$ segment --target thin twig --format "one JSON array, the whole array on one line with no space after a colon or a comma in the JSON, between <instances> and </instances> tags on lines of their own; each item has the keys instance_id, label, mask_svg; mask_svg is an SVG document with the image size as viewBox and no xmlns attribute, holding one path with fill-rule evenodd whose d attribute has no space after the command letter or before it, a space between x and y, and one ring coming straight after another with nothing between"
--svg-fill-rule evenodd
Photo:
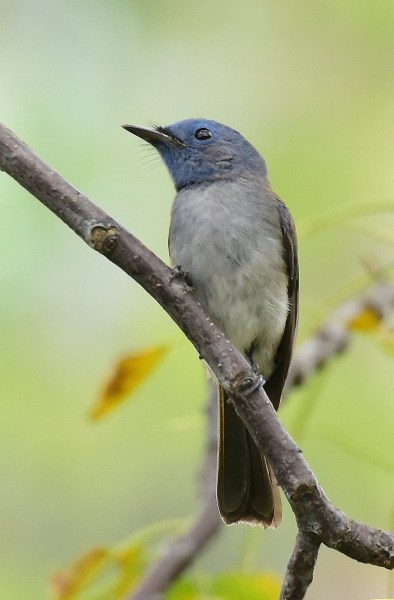
<instances>
[{"instance_id":1,"label":"thin twig","mask_svg":"<svg viewBox=\"0 0 394 600\"><path fill-rule=\"evenodd\" d=\"M355 318L367 309L373 311L378 320L384 320L392 310L394 305L394 287L392 283L385 281L378 281L357 298L352 298L340 305L312 336L302 345L294 356L286 383L285 393L289 392L292 388L303 384L306 379L321 369L327 361L345 350L351 338L349 326Z\"/></svg>"},{"instance_id":2,"label":"thin twig","mask_svg":"<svg viewBox=\"0 0 394 600\"><path fill-rule=\"evenodd\" d=\"M281 591L280 600L302 600L305 596L307 590L313 579L313 574L319 551L320 542L315 540L310 536L306 536L303 532L299 532L297 536L293 553L288 564L286 573Z\"/></svg>"}]
</instances>

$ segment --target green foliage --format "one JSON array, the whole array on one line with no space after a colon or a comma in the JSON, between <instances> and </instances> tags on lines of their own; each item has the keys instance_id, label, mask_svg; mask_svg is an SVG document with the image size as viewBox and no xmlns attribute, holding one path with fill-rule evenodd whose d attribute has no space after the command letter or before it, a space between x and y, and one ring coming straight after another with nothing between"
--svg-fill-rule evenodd
<instances>
[{"instance_id":1,"label":"green foliage","mask_svg":"<svg viewBox=\"0 0 394 600\"><path fill-rule=\"evenodd\" d=\"M56 572L52 579L53 600L125 600L136 586L146 570L147 563L145 549L141 546L134 544L128 546L124 544L121 549L112 549L96 548L89 551L66 570ZM228 572L196 579L186 577L176 581L166 595L167 600L240 600L277 600L280 590L280 581L278 577L272 574L263 572L251 574Z\"/></svg>"},{"instance_id":2,"label":"green foliage","mask_svg":"<svg viewBox=\"0 0 394 600\"><path fill-rule=\"evenodd\" d=\"M52 579L53 596L55 600L122 600L135 585L143 571L146 561L143 549L135 545L128 547L123 547L122 550L98 548L92 549L74 563L69 569L55 573Z\"/></svg>"},{"instance_id":3,"label":"green foliage","mask_svg":"<svg viewBox=\"0 0 394 600\"><path fill-rule=\"evenodd\" d=\"M218 600L238 600L241 598L247 600L277 600L280 590L280 580L274 575L263 573L251 575L232 573L228 574L223 574L216 577L212 587L214 592L217 596Z\"/></svg>"},{"instance_id":4,"label":"green foliage","mask_svg":"<svg viewBox=\"0 0 394 600\"><path fill-rule=\"evenodd\" d=\"M199 579L198 582L187 579L183 579L176 583L165 597L169 600L241 600L277 600L280 590L280 581L278 577L272 574L262 572L250 574L229 572L225 572L211 577L205 577L203 580Z\"/></svg>"}]
</instances>

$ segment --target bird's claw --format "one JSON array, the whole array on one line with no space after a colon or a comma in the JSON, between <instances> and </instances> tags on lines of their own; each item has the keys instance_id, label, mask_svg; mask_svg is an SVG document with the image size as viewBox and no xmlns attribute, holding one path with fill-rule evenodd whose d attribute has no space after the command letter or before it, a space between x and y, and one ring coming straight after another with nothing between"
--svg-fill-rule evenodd
<instances>
[{"instance_id":1,"label":"bird's claw","mask_svg":"<svg viewBox=\"0 0 394 600\"><path fill-rule=\"evenodd\" d=\"M182 269L181 265L177 265L172 269L171 280L176 279L183 279L188 286L192 288L192 283L191 279L190 274Z\"/></svg>"},{"instance_id":2,"label":"bird's claw","mask_svg":"<svg viewBox=\"0 0 394 600\"><path fill-rule=\"evenodd\" d=\"M258 374L257 378L254 378L247 376L242 379L239 383L239 387L241 392L246 396L250 396L257 390L265 385L266 381L262 375Z\"/></svg>"},{"instance_id":3,"label":"bird's claw","mask_svg":"<svg viewBox=\"0 0 394 600\"><path fill-rule=\"evenodd\" d=\"M263 386L265 382L265 380L264 379L259 372L259 365L253 361L251 361L251 366L253 371L255 375L258 375L262 378L263 382Z\"/></svg>"}]
</instances>

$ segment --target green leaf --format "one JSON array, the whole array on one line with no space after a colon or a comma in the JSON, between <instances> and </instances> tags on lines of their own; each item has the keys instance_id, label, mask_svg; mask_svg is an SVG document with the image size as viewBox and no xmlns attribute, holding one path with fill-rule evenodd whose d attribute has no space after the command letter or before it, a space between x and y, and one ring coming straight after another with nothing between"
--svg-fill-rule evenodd
<instances>
[{"instance_id":1,"label":"green leaf","mask_svg":"<svg viewBox=\"0 0 394 600\"><path fill-rule=\"evenodd\" d=\"M201 592L201 586L191 581L186 579L178 580L171 589L166 595L167 600L206 600L207 596ZM208 600L215 600L211 595Z\"/></svg>"},{"instance_id":2,"label":"green leaf","mask_svg":"<svg viewBox=\"0 0 394 600\"><path fill-rule=\"evenodd\" d=\"M256 573L257 574L229 573L219 574L214 580L212 590L217 598L221 600L277 600L280 593L281 584L280 580L276 575L266 572Z\"/></svg>"}]
</instances>

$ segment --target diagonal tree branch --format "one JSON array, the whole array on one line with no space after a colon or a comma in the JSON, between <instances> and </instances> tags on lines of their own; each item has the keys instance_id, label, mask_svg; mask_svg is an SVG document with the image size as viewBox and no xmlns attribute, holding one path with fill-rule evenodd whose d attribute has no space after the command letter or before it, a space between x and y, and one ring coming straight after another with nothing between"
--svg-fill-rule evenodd
<instances>
[{"instance_id":1,"label":"diagonal tree branch","mask_svg":"<svg viewBox=\"0 0 394 600\"><path fill-rule=\"evenodd\" d=\"M394 284L384 281L379 281L358 297L349 299L338 307L319 328L297 351L292 361L286 384L285 391L286 395L292 388L302 384L305 380L325 366L328 360L344 351L347 347L352 337L350 327L353 321L366 310L371 311L379 321L385 320L392 311L394 304Z\"/></svg>"},{"instance_id":2,"label":"diagonal tree branch","mask_svg":"<svg viewBox=\"0 0 394 600\"><path fill-rule=\"evenodd\" d=\"M91 246L125 271L159 302L192 342L200 355L209 365L224 388L229 392L237 412L248 428L260 450L266 455L295 515L300 532L306 538L315 540L339 551L356 560L387 568L394 568L394 535L356 522L346 516L329 501L298 447L282 425L265 392L258 384L258 379L244 357L231 344L203 311L186 283L125 229L55 172L4 126L0 126L0 169L4 170L42 202ZM296 547L293 557L298 555Z\"/></svg>"},{"instance_id":3,"label":"diagonal tree branch","mask_svg":"<svg viewBox=\"0 0 394 600\"><path fill-rule=\"evenodd\" d=\"M217 439L215 394L210 399L208 407L208 435L207 454L204 460L203 471L202 508L190 527L181 537L168 544L166 550L146 573L138 588L130 596L130 600L139 600L165 592L174 579L190 566L214 536L219 532L221 521L218 517L215 492ZM379 281L358 298L353 298L345 302L334 311L319 328L297 351L293 360L285 390L287 396L294 387L301 385L347 347L353 337L349 329L351 322L366 309L373 310L380 320L384 320L394 308L394 285ZM303 598L307 588L311 582L320 544L299 533L293 553L288 565L283 585L281 600ZM189 551L195 537L195 531L200 529L208 535L198 535L198 544L194 544L194 552ZM206 523L207 515L212 521L210 533L207 532Z\"/></svg>"},{"instance_id":4,"label":"diagonal tree branch","mask_svg":"<svg viewBox=\"0 0 394 600\"><path fill-rule=\"evenodd\" d=\"M174 579L190 566L214 536L219 532L221 521L218 516L215 490L217 439L215 394L209 399L208 412L208 433L207 454L204 460L203 471L202 508L188 530L179 538L168 544L166 550L146 573L138 588L130 596L130 600L141 600L152 595L163 593L170 585ZM344 351L353 338L349 326L355 318L367 309L373 310L380 320L384 320L394 308L394 286L386 282L379 282L370 288L358 298L353 298L343 303L325 320L319 328L297 351L293 359L285 390L286 397L293 388L301 385L323 367L338 354ZM281 600L303 598L307 588L312 580L314 567L318 556L319 544L300 533L297 538L293 554L289 562L283 585ZM198 536L198 544L195 543L195 532L200 529L204 534ZM206 527L207 521L212 520L210 532Z\"/></svg>"}]
</instances>

